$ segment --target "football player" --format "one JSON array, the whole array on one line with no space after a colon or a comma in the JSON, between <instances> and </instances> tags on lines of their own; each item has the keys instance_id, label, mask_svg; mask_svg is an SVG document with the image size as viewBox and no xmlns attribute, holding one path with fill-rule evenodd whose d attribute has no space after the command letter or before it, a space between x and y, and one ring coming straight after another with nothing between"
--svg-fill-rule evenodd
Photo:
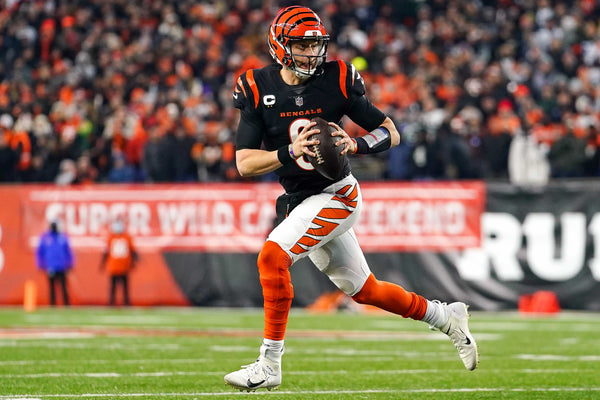
<instances>
[{"instance_id":1,"label":"football player","mask_svg":"<svg viewBox=\"0 0 600 400\"><path fill-rule=\"evenodd\" d=\"M400 137L394 123L367 99L363 79L352 64L342 61L326 61L328 35L318 15L307 7L291 6L280 11L270 25L268 39L271 54L276 63L261 69L248 70L239 77L233 95L234 106L241 111L236 141L236 163L241 176L255 176L275 171L285 192L276 202L278 224L269 235L258 257L257 261L264 300L264 338L255 362L225 376L225 383L241 390L272 389L278 387L282 380L281 363L284 350L284 338L293 292L289 269L294 262L306 256L341 290L359 303L373 305L406 318L420 320L448 335L455 346L466 368L473 371L479 362L477 345L469 330L467 307L463 302L448 304L428 300L395 284L377 280L371 272L352 228L359 215L362 205L360 188L346 160L342 177L334 182L323 177L303 158L304 154L315 156L310 147L318 142L308 138L317 131L310 119L319 115L337 129L334 133L345 146L341 153L369 154L384 151L399 143ZM354 140L338 125L345 114L369 133Z\"/></svg>"}]
</instances>

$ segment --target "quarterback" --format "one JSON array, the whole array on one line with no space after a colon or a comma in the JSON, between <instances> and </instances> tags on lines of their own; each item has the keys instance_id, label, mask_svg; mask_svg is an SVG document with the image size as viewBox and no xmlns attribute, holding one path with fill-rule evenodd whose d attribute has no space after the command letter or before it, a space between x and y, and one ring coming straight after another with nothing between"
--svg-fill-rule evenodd
<instances>
[{"instance_id":1,"label":"quarterback","mask_svg":"<svg viewBox=\"0 0 600 400\"><path fill-rule=\"evenodd\" d=\"M257 262L264 300L264 337L256 362L224 376L226 383L240 390L273 389L282 383L282 356L284 352L284 339L293 293L289 269L294 262L306 256L341 290L358 303L373 305L406 318L420 320L448 335L466 368L473 371L479 362L477 345L469 330L467 306L462 301L449 304L428 300L395 284L377 280L371 272L352 228L362 208L361 190L346 159L340 179L332 181L319 174L303 155L315 156L311 149L318 141L309 137L318 132L311 118L319 115L337 129L332 133L344 146L342 153L368 154L384 151L399 143L400 136L393 122L367 99L362 78L352 64L342 61L326 61L328 35L319 17L311 9L300 6L290 6L280 11L270 25L268 39L271 54L276 63L261 69L248 70L239 77L233 95L234 106L241 112L236 141L236 163L241 176L255 176L275 171L285 192L276 202L278 223L269 235L259 254ZM339 125L344 114L368 132L365 136L353 140Z\"/></svg>"}]
</instances>

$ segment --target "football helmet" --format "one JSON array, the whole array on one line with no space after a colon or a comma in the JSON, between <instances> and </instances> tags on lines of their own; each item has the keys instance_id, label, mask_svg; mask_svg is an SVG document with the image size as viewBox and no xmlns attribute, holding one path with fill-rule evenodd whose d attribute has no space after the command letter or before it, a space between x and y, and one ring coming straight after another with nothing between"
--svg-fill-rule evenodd
<instances>
[{"instance_id":1,"label":"football helmet","mask_svg":"<svg viewBox=\"0 0 600 400\"><path fill-rule=\"evenodd\" d=\"M309 8L301 6L290 6L281 10L270 25L268 41L271 55L275 61L294 72L297 77L305 79L320 71L320 67L326 59L329 37L318 15ZM307 45L308 51L294 54L292 50L292 45L301 41L311 44Z\"/></svg>"}]
</instances>

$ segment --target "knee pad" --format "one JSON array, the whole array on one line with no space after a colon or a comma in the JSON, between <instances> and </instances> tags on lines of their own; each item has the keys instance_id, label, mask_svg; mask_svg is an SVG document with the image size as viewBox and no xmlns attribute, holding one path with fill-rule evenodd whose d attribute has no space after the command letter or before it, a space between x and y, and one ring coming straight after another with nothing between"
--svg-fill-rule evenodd
<instances>
[{"instance_id":1,"label":"knee pad","mask_svg":"<svg viewBox=\"0 0 600 400\"><path fill-rule=\"evenodd\" d=\"M292 261L289 255L276 243L271 241L267 241L259 254L257 263L262 287L265 300L291 300L293 297L293 288L291 282L291 277L289 271Z\"/></svg>"},{"instance_id":2,"label":"knee pad","mask_svg":"<svg viewBox=\"0 0 600 400\"><path fill-rule=\"evenodd\" d=\"M351 297L359 292L364 285L364 277L357 274L352 270L348 268L338 268L332 272L328 270L323 271L336 286L343 292Z\"/></svg>"}]
</instances>

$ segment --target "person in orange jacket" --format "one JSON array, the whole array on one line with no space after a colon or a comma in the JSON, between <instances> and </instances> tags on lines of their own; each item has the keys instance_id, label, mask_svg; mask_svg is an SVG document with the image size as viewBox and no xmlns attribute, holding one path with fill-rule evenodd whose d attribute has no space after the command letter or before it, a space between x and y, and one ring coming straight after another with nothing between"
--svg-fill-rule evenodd
<instances>
[{"instance_id":1,"label":"person in orange jacket","mask_svg":"<svg viewBox=\"0 0 600 400\"><path fill-rule=\"evenodd\" d=\"M106 269L110 277L110 297L109 304L114 307L115 303L116 288L119 283L122 287L123 295L123 304L127 306L130 305L128 276L138 259L138 255L133 244L131 236L125 232L125 225L123 221L119 219L112 222L111 227L111 232L107 240L107 246L102 256L100 266L100 270Z\"/></svg>"}]
</instances>

